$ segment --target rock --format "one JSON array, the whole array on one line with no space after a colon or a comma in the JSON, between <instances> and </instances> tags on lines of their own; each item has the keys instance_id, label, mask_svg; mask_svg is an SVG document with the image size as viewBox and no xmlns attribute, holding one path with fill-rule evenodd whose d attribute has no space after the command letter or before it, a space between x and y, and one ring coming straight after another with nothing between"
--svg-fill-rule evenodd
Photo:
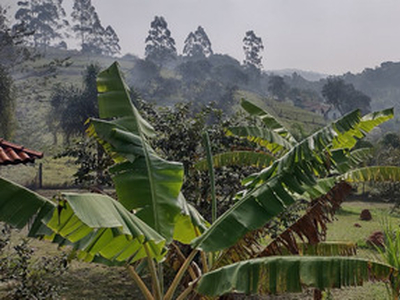
<instances>
[{"instance_id":1,"label":"rock","mask_svg":"<svg viewBox=\"0 0 400 300\"><path fill-rule=\"evenodd\" d=\"M370 221L372 218L372 216L369 210L368 209L364 209L364 211L363 209L360 215L360 219L364 221Z\"/></svg>"},{"instance_id":2,"label":"rock","mask_svg":"<svg viewBox=\"0 0 400 300\"><path fill-rule=\"evenodd\" d=\"M381 247L384 247L384 233L381 231L375 231L367 238L366 243L369 245Z\"/></svg>"}]
</instances>

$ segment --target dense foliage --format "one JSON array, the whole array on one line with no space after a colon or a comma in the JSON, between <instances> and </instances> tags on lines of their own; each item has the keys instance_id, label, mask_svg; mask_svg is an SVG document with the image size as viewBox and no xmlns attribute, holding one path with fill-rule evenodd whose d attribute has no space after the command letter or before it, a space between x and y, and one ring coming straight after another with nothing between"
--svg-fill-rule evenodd
<instances>
[{"instance_id":1,"label":"dense foliage","mask_svg":"<svg viewBox=\"0 0 400 300\"><path fill-rule=\"evenodd\" d=\"M34 221L29 233L33 237L45 237L61 245L72 244L79 258L89 262L98 262L115 265L124 264L146 299L172 300L186 270L191 277L193 283L186 286L177 299L184 299L192 293L210 296L219 296L232 292L267 294L281 292L298 292L305 286L327 289L361 284L365 280L395 280L396 267L376 262L349 258L305 256L299 255L296 237L303 239L312 247L320 241L325 233L326 224L351 188L347 182L390 180L400 177L400 169L380 167L354 169L369 153L363 149L352 151L357 142L376 126L392 118L393 110L389 109L364 116L357 110L299 141L272 115L250 102L242 99L241 107L258 120L253 125L239 124L227 130L227 134L247 139L263 147L264 153L249 151L229 152L216 156L215 166L250 163L260 165L259 155L264 156L262 169L243 180L243 190L237 194L235 203L212 223L208 224L195 208L186 201L182 188L186 168L182 163L164 159L155 145L156 130L139 112L132 102L118 65L114 64L98 75L99 106L99 118L91 118L88 135L96 138L115 163L109 170L116 189L118 202L104 194L80 194L66 193L58 196L56 203L4 179L0 179L0 218L21 229L34 216ZM302 217L292 224L282 224L286 229L265 245L265 234L269 235L271 221L298 204L304 199L310 204ZM178 272L164 292L161 263L167 252L178 257ZM146 261L152 283L151 291L139 275L137 261ZM284 247L297 257L269 257L280 252L280 247ZM191 253L183 253L176 242L191 245ZM193 264L197 253L201 253L201 270ZM210 172L212 157L208 155L207 165ZM205 143L210 155L209 143ZM22 208L16 213L15 206Z\"/></svg>"}]
</instances>

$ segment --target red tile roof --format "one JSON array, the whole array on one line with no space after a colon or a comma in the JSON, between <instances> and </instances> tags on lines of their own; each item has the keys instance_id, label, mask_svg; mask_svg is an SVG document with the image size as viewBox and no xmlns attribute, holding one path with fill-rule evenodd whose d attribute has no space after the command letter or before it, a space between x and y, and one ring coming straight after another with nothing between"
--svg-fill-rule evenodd
<instances>
[{"instance_id":1,"label":"red tile roof","mask_svg":"<svg viewBox=\"0 0 400 300\"><path fill-rule=\"evenodd\" d=\"M14 144L4 140L3 138L0 138L0 165L18 164L23 163L23 164L27 163L31 163L38 159L43 157L43 153L28 149L27 149L22 146Z\"/></svg>"}]
</instances>

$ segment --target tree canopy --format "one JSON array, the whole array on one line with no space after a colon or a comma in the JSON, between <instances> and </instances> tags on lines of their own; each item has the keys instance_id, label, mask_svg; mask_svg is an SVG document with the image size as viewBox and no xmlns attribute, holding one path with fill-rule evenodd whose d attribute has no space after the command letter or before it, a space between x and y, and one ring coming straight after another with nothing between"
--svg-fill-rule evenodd
<instances>
[{"instance_id":1,"label":"tree canopy","mask_svg":"<svg viewBox=\"0 0 400 300\"><path fill-rule=\"evenodd\" d=\"M261 37L259 37L255 34L253 30L249 30L251 31L247 31L243 40L243 48L245 56L244 63L245 66L251 66L261 70L262 67L262 57L261 53L264 49L263 43Z\"/></svg>"},{"instance_id":2,"label":"tree canopy","mask_svg":"<svg viewBox=\"0 0 400 300\"><path fill-rule=\"evenodd\" d=\"M211 43L203 27L199 26L194 33L190 32L184 43L183 55L194 58L200 58L207 57L213 54L213 49L212 51Z\"/></svg>"},{"instance_id":3,"label":"tree canopy","mask_svg":"<svg viewBox=\"0 0 400 300\"><path fill-rule=\"evenodd\" d=\"M146 58L158 64L158 65L162 65L169 60L175 59L177 54L175 44L175 40L172 38L170 30L168 29L168 25L163 16L155 16L154 20L151 22L150 27L149 33L145 41L146 45L145 50L145 54Z\"/></svg>"},{"instance_id":4,"label":"tree canopy","mask_svg":"<svg viewBox=\"0 0 400 300\"><path fill-rule=\"evenodd\" d=\"M359 108L363 114L370 112L370 106L371 98L360 91L356 90L352 84L347 84L343 79L331 77L327 80L326 84L322 87L322 93L327 103L332 105L334 107L343 115L355 109Z\"/></svg>"},{"instance_id":5,"label":"tree canopy","mask_svg":"<svg viewBox=\"0 0 400 300\"><path fill-rule=\"evenodd\" d=\"M116 33L112 27L108 26L104 29L94 6L92 5L91 0L75 0L71 16L74 24L72 29L80 40L82 52L94 53L108 55L114 55L120 53L119 39Z\"/></svg>"},{"instance_id":6,"label":"tree canopy","mask_svg":"<svg viewBox=\"0 0 400 300\"><path fill-rule=\"evenodd\" d=\"M25 1L20 1L17 3L19 7L15 15L15 19L19 22L15 25L15 29L21 26L32 32L32 35L28 36L28 39L34 47L48 47L55 39L64 37L62 29L68 25L65 11L62 6L62 0L29 0Z\"/></svg>"}]
</instances>

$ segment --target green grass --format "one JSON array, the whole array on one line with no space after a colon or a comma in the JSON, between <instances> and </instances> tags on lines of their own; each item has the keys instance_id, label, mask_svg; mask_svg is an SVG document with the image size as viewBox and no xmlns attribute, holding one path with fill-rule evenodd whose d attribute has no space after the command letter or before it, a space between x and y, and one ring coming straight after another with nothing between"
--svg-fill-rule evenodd
<instances>
[{"instance_id":1,"label":"green grass","mask_svg":"<svg viewBox=\"0 0 400 300\"><path fill-rule=\"evenodd\" d=\"M56 159L46 156L42 159L36 160L36 164L2 166L0 168L0 176L4 177L17 183L26 186L31 186L39 183L38 176L39 164L42 163L43 177L43 186L48 188L59 187L64 187L72 185L73 181L73 174L77 171L77 167L74 165L72 160L67 158Z\"/></svg>"},{"instance_id":2,"label":"green grass","mask_svg":"<svg viewBox=\"0 0 400 300\"><path fill-rule=\"evenodd\" d=\"M357 242L357 244L361 246L365 245L365 241L371 233L381 228L381 222L386 218L394 224L400 224L400 220L398 215L390 215L390 205L383 203L371 203L356 201L358 202L348 202L344 204L342 209L336 214L336 221L328 225L328 233L327 240L335 240L352 241ZM368 221L364 221L360 220L360 213L365 208L369 209L372 215L372 220ZM361 227L353 226L358 223Z\"/></svg>"},{"instance_id":3,"label":"green grass","mask_svg":"<svg viewBox=\"0 0 400 300\"><path fill-rule=\"evenodd\" d=\"M372 202L353 201L344 203L336 215L337 220L328 225L327 241L351 241L356 242L359 247L357 257L371 259L380 260L378 252L366 244L366 239L374 232L382 229L382 221L387 220L397 227L400 223L400 216L397 214L390 214L391 204ZM352 288L348 288L340 290L332 290L333 299L352 300L360 300L365 299L384 300L388 299L385 284L376 282L378 283L367 283L362 287ZM360 220L360 214L363 209L369 209L372 215L372 220L368 221L364 221ZM357 222L361 227L354 226Z\"/></svg>"}]
</instances>

